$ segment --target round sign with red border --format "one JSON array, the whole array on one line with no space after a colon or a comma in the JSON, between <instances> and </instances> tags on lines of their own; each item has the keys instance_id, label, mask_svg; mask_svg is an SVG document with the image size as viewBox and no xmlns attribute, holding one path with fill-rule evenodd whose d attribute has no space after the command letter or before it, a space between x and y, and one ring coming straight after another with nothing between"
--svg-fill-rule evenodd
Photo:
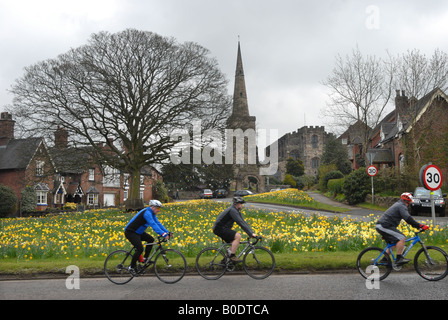
<instances>
[{"instance_id":1,"label":"round sign with red border","mask_svg":"<svg viewBox=\"0 0 448 320\"><path fill-rule=\"evenodd\" d=\"M374 166L372 165L368 167L367 170L368 175L372 177L377 175L378 171L378 169Z\"/></svg>"},{"instance_id":2,"label":"round sign with red border","mask_svg":"<svg viewBox=\"0 0 448 320\"><path fill-rule=\"evenodd\" d=\"M443 180L441 171L437 166L433 165L428 165L425 169L424 167L423 175L423 179L422 179L426 188L432 191L435 191L439 189L442 185Z\"/></svg>"}]
</instances>

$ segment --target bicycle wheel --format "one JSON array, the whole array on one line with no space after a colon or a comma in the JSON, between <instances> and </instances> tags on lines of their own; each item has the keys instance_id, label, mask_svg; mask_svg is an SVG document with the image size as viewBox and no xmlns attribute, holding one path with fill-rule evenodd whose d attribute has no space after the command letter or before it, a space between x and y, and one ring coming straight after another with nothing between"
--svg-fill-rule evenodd
<instances>
[{"instance_id":1,"label":"bicycle wheel","mask_svg":"<svg viewBox=\"0 0 448 320\"><path fill-rule=\"evenodd\" d=\"M420 276L429 281L437 281L445 278L448 273L448 257L444 250L440 248L433 246L426 246L427 251L425 252L424 248L421 248L416 254L414 258L414 266L416 271Z\"/></svg>"},{"instance_id":2,"label":"bicycle wheel","mask_svg":"<svg viewBox=\"0 0 448 320\"><path fill-rule=\"evenodd\" d=\"M255 246L246 252L243 259L243 265L244 269L249 276L255 279L265 279L271 275L275 267L275 259L271 251L264 247L259 246Z\"/></svg>"},{"instance_id":3,"label":"bicycle wheel","mask_svg":"<svg viewBox=\"0 0 448 320\"><path fill-rule=\"evenodd\" d=\"M132 280L133 276L128 269L131 263L132 255L128 251L124 250L117 250L108 255L105 261L104 266L104 271L107 278L112 282L116 284L125 284Z\"/></svg>"},{"instance_id":4,"label":"bicycle wheel","mask_svg":"<svg viewBox=\"0 0 448 320\"><path fill-rule=\"evenodd\" d=\"M157 255L154 262L154 271L157 277L163 282L168 284L172 284L177 282L181 280L184 276L186 272L187 263L185 258L182 253L176 250L172 249L165 249L160 252Z\"/></svg>"},{"instance_id":5,"label":"bicycle wheel","mask_svg":"<svg viewBox=\"0 0 448 320\"><path fill-rule=\"evenodd\" d=\"M392 270L392 265L390 255L381 253L385 250L377 247L370 247L365 249L358 255L357 262L357 268L360 274L366 279L367 279L376 273L379 277L380 280L384 280L388 276Z\"/></svg>"},{"instance_id":6,"label":"bicycle wheel","mask_svg":"<svg viewBox=\"0 0 448 320\"><path fill-rule=\"evenodd\" d=\"M202 250L198 255L196 259L196 268L199 274L204 278L208 280L214 280L218 279L223 276L226 271L225 254L217 248L213 247L209 247Z\"/></svg>"}]
</instances>

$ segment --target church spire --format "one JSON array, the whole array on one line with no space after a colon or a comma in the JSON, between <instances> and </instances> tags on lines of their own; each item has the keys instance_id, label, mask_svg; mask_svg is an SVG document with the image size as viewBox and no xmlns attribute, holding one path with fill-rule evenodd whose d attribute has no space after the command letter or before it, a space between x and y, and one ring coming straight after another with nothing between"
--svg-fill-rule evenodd
<instances>
[{"instance_id":1,"label":"church spire","mask_svg":"<svg viewBox=\"0 0 448 320\"><path fill-rule=\"evenodd\" d=\"M233 114L231 115L238 116L249 116L249 113L247 97L242 59L240 43L239 41L238 43L237 62L235 76L235 83L233 101Z\"/></svg>"}]
</instances>

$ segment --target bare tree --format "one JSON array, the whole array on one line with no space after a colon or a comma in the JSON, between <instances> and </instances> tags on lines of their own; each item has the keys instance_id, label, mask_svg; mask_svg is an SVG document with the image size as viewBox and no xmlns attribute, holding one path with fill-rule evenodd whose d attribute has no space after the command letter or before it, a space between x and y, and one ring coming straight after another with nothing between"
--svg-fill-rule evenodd
<instances>
[{"instance_id":1,"label":"bare tree","mask_svg":"<svg viewBox=\"0 0 448 320\"><path fill-rule=\"evenodd\" d=\"M412 50L408 50L406 54L401 55L398 59L399 63L397 70L396 83L395 87L406 92L409 97L414 97L419 99L437 87L443 90L448 89L448 55L437 48L430 59L424 54L417 49Z\"/></svg>"},{"instance_id":2,"label":"bare tree","mask_svg":"<svg viewBox=\"0 0 448 320\"><path fill-rule=\"evenodd\" d=\"M70 143L76 147L89 147L102 163L131 174L129 199L139 199L140 172L143 166L160 163L168 158L170 149L176 142L169 139L172 130L187 127L194 119L200 119L204 130L208 128L218 129L224 126L230 109L231 101L227 93L227 81L220 71L216 60L208 57L210 51L195 43L178 43L174 39L163 37L154 33L130 29L114 34L103 32L93 34L87 44L52 59L41 62L26 68L24 76L17 80L11 89L15 96L11 112L15 114L15 119L29 135L39 134L50 138L58 126L65 128L70 134ZM104 143L108 145L106 149L100 146Z\"/></svg>"},{"instance_id":3,"label":"bare tree","mask_svg":"<svg viewBox=\"0 0 448 320\"><path fill-rule=\"evenodd\" d=\"M368 144L372 128L376 126L382 118L391 97L395 64L394 60L390 56L388 61L372 56L363 56L358 47L345 57L337 56L336 63L331 75L322 83L330 89L328 106L324 111L324 115L331 119L333 125L339 127L346 128L356 123L361 125L360 135L359 138L363 146L363 154L365 154Z\"/></svg>"}]
</instances>

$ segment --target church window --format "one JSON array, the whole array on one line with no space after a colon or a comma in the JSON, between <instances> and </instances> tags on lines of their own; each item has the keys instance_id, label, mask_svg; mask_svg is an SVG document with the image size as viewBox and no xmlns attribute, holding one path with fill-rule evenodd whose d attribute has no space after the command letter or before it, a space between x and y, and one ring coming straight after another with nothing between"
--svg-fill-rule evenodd
<instances>
[{"instance_id":1,"label":"church window","mask_svg":"<svg viewBox=\"0 0 448 320\"><path fill-rule=\"evenodd\" d=\"M316 157L312 159L312 169L317 169L319 166L319 158Z\"/></svg>"},{"instance_id":2,"label":"church window","mask_svg":"<svg viewBox=\"0 0 448 320\"><path fill-rule=\"evenodd\" d=\"M312 138L312 147L314 148L318 148L318 137L317 135L313 135Z\"/></svg>"}]
</instances>

